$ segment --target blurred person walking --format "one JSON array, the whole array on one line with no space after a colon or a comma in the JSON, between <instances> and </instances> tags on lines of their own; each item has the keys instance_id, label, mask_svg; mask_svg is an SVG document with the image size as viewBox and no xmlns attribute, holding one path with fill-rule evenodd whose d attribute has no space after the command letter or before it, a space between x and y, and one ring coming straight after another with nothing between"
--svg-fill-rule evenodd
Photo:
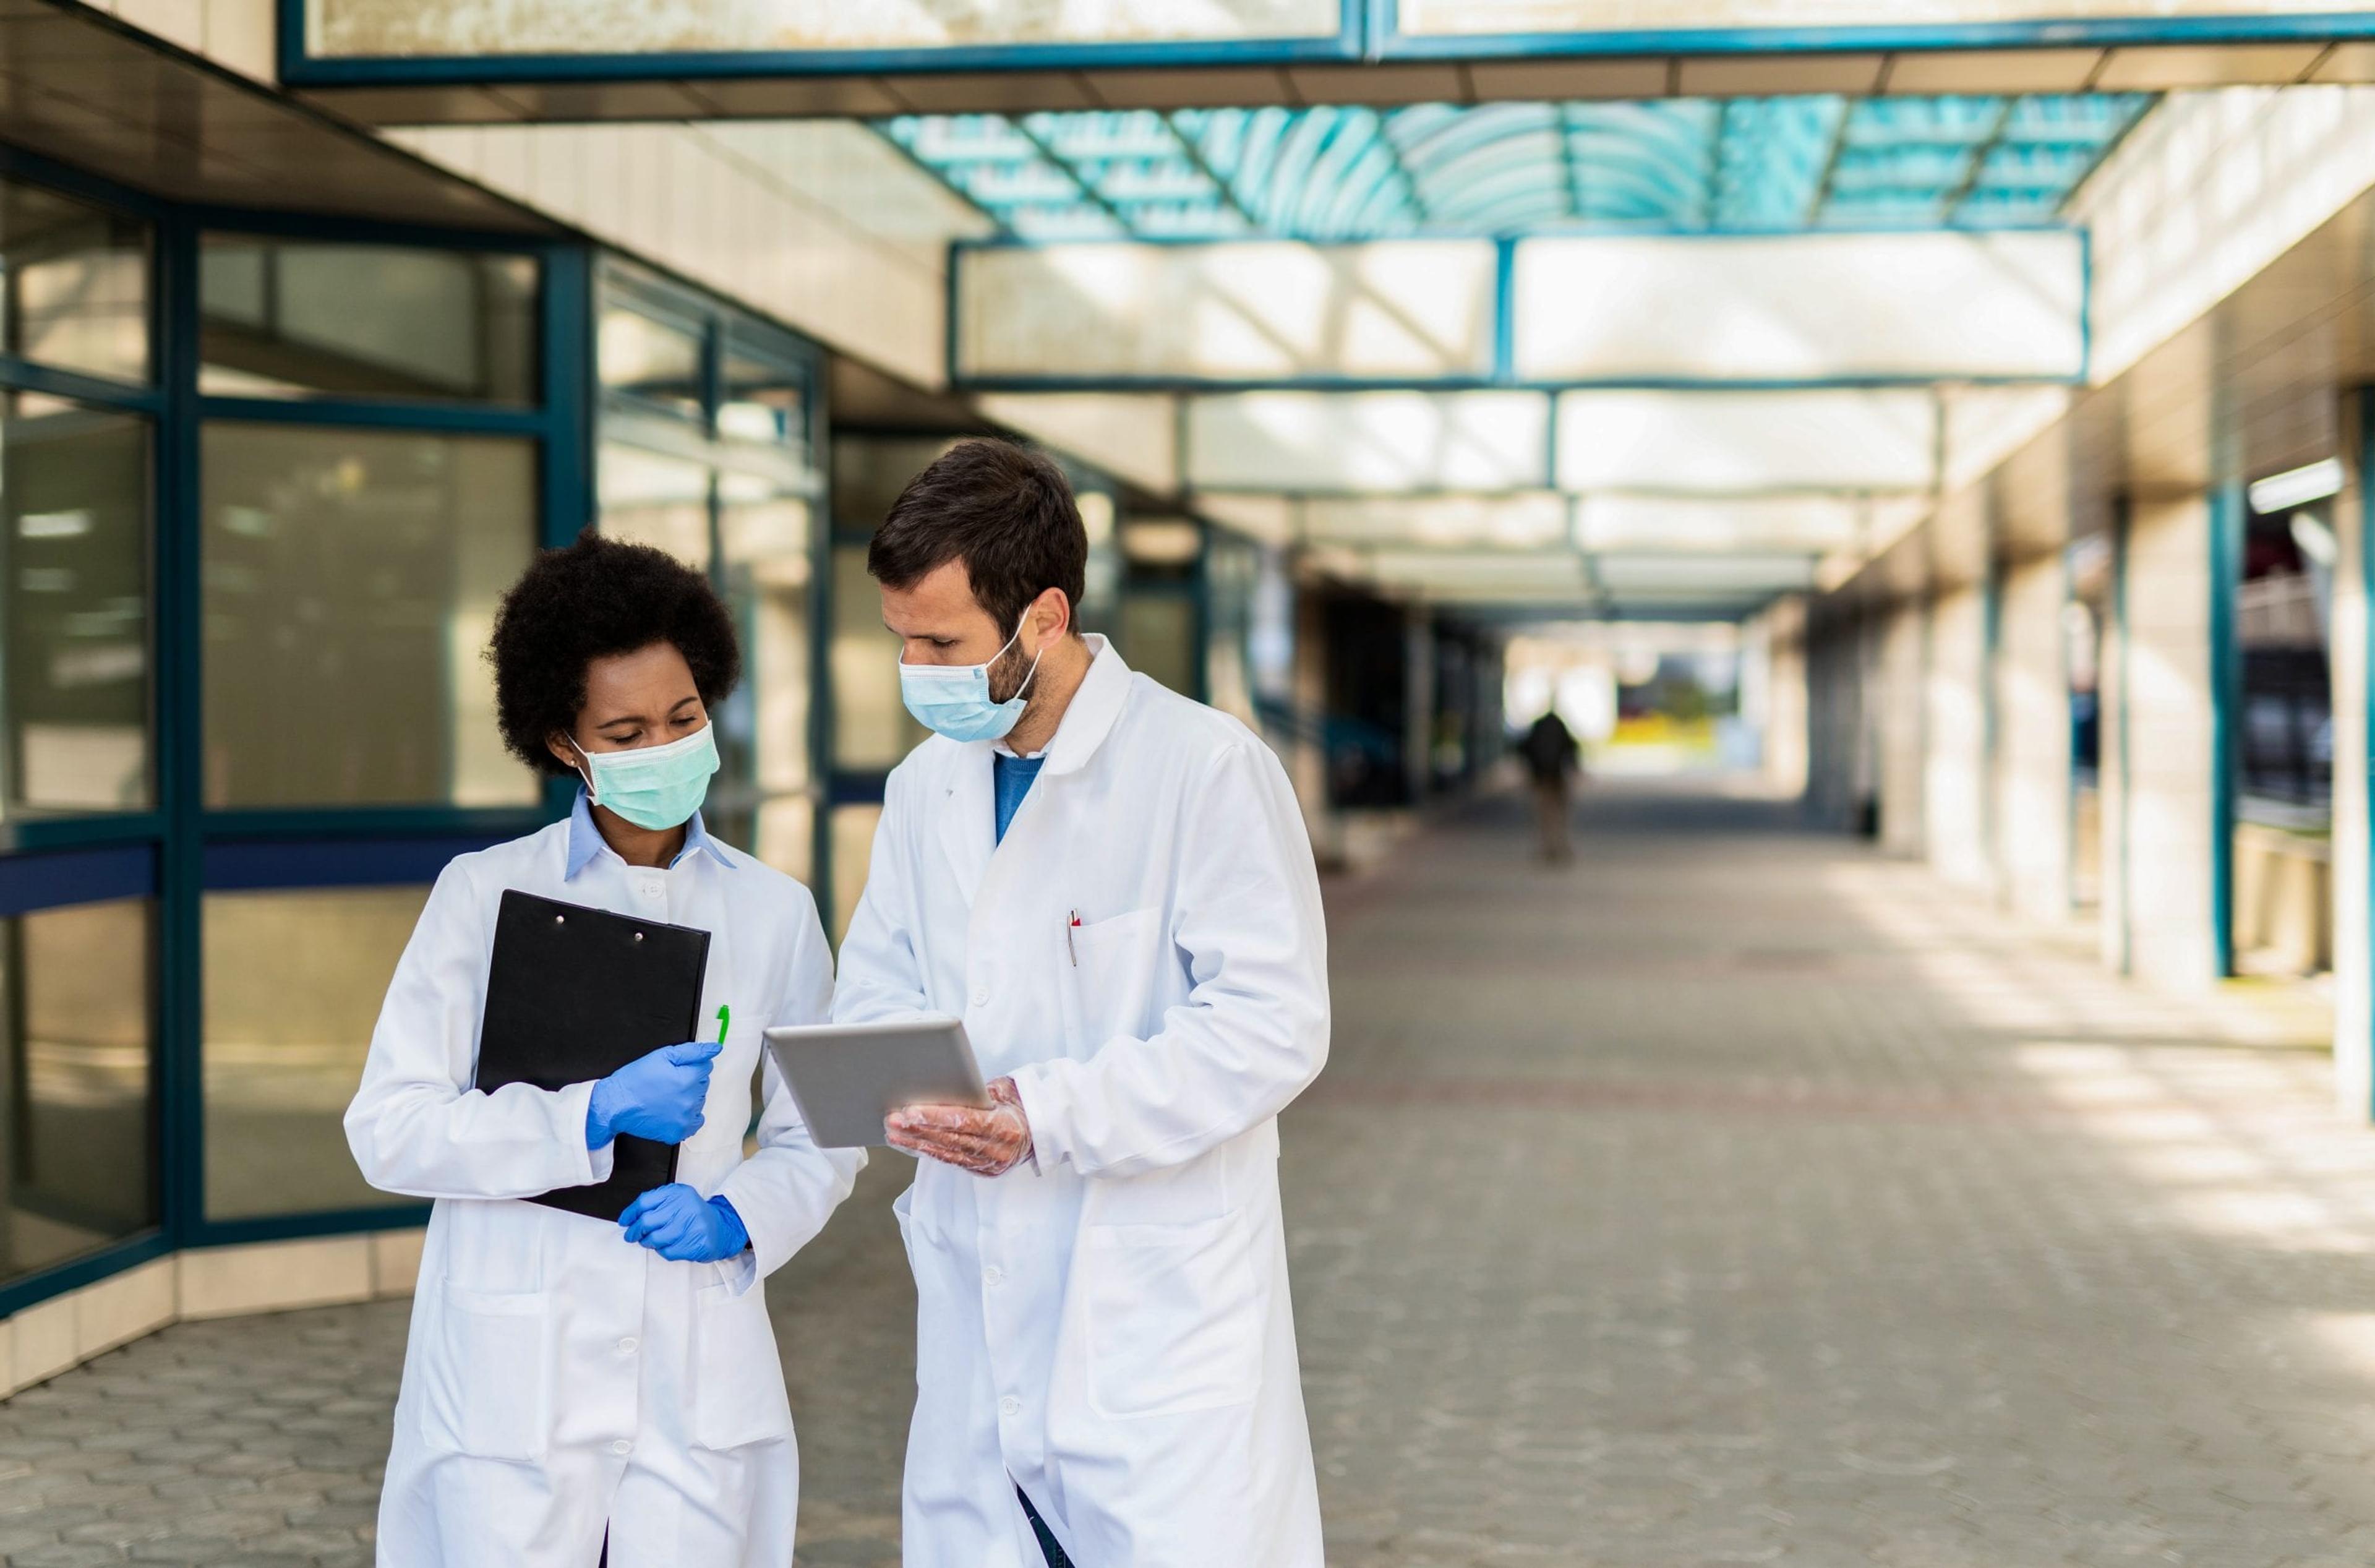
<instances>
[{"instance_id":1,"label":"blurred person walking","mask_svg":"<svg viewBox=\"0 0 2375 1568\"><path fill-rule=\"evenodd\" d=\"M1554 709L1545 712L1531 726L1519 746L1536 796L1543 859L1552 864L1565 864L1574 856L1570 827L1572 783L1580 771L1579 745Z\"/></svg>"}]
</instances>

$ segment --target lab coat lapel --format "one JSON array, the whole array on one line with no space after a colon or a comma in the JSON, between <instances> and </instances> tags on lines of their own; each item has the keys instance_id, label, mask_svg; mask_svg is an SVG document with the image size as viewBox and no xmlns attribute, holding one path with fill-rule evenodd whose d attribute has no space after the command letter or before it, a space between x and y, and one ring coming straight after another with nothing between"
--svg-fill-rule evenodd
<instances>
[{"instance_id":1,"label":"lab coat lapel","mask_svg":"<svg viewBox=\"0 0 2375 1568\"><path fill-rule=\"evenodd\" d=\"M941 845L955 877L957 890L969 911L978 892L995 846L994 787L989 743L982 742L964 745L951 767L939 806L938 829Z\"/></svg>"}]
</instances>

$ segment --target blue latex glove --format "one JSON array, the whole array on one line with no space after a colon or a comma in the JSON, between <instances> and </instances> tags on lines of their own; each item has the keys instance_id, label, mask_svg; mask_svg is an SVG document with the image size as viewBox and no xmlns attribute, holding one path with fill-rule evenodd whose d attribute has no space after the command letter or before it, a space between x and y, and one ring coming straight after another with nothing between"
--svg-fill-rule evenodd
<instances>
[{"instance_id":1,"label":"blue latex glove","mask_svg":"<svg viewBox=\"0 0 2375 1568\"><path fill-rule=\"evenodd\" d=\"M704 1124L703 1109L715 1059L723 1047L719 1042L693 1042L661 1048L639 1058L597 1083L590 1098L586 1127L587 1148L599 1149L620 1132L671 1145L683 1142Z\"/></svg>"},{"instance_id":2,"label":"blue latex glove","mask_svg":"<svg viewBox=\"0 0 2375 1568\"><path fill-rule=\"evenodd\" d=\"M648 1247L673 1261L714 1262L736 1256L750 1244L747 1231L729 1201L721 1195L704 1201L691 1185L672 1184L642 1193L619 1219L626 1241Z\"/></svg>"}]
</instances>

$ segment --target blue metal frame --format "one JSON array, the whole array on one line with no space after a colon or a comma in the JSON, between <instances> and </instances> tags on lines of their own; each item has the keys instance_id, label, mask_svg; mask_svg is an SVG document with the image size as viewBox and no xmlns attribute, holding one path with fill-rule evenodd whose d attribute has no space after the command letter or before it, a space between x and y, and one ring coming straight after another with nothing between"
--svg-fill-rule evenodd
<instances>
[{"instance_id":1,"label":"blue metal frame","mask_svg":"<svg viewBox=\"0 0 2375 1568\"><path fill-rule=\"evenodd\" d=\"M2214 973L2224 978L2235 974L2234 914L2234 839L2239 786L2242 710L2242 666L2239 616L2247 507L2241 481L2214 485L2208 499L2209 603L2208 619L2212 790L2210 912Z\"/></svg>"},{"instance_id":2,"label":"blue metal frame","mask_svg":"<svg viewBox=\"0 0 2375 1568\"><path fill-rule=\"evenodd\" d=\"M1999 897L2008 890L2002 818L2002 705L1999 681L2001 673L2006 567L1997 511L1991 497L1983 515L1982 536L1985 554L1980 584L1980 601L1982 642L1979 694L1980 706L1981 750L1979 830L1983 860L1989 867Z\"/></svg>"},{"instance_id":3,"label":"blue metal frame","mask_svg":"<svg viewBox=\"0 0 2375 1568\"><path fill-rule=\"evenodd\" d=\"M2354 397L2358 445L2356 478L2358 507L2357 551L2360 604L2358 649L2361 721L2358 756L2346 761L2357 771L2362 788L2360 809L2362 817L2375 826L2375 387L2361 387ZM2360 961L2366 968L2360 994L2368 996L2369 1012L2358 1020L2361 1028L2375 1035L2375 845L2363 831L2359 842L2362 862L2354 871L2368 899L2369 916L2363 928ZM2375 1073L2370 1075L2363 1114L2375 1118ZM2375 1053L2375 1038L2362 1037L2354 1048L2362 1053ZM2336 866L2335 875L2354 874L2352 868Z\"/></svg>"},{"instance_id":4,"label":"blue metal frame","mask_svg":"<svg viewBox=\"0 0 2375 1568\"><path fill-rule=\"evenodd\" d=\"M695 283L654 270L646 264L595 261L582 281L584 300L573 348L582 356L588 393L582 442L583 523L597 521L595 472L606 409L632 415L646 437L661 425L675 426L689 442L681 456L726 475L736 466L731 443L720 438L718 414L727 400L727 360L737 356L765 362L801 376L806 387L804 443L809 477L810 572L807 607L811 672L830 669L829 601L832 538L825 360L813 341ZM700 342L700 412L664 407L601 385L595 358L597 324L604 308L614 304L681 331ZM829 681L819 673L811 677L809 746L811 812L809 884L820 908L830 911L831 848L823 761L830 733ZM713 478L707 500L712 576L722 594L727 591L723 495ZM574 537L576 523L555 521L553 544ZM573 788L564 780L555 786L562 807L573 796Z\"/></svg>"},{"instance_id":5,"label":"blue metal frame","mask_svg":"<svg viewBox=\"0 0 2375 1568\"><path fill-rule=\"evenodd\" d=\"M1007 73L1377 63L1499 61L1528 58L1863 52L1907 53L1960 50L2304 41L2375 38L2375 11L2311 15L2054 19L1974 24L1661 29L1536 33L1416 35L1400 30L1395 0L1341 0L1338 31L1328 36L1141 43L997 45L893 50L761 51L543 55L320 57L309 53L306 0L278 0L278 69L282 85L296 88L362 86L542 84L964 72Z\"/></svg>"},{"instance_id":6,"label":"blue metal frame","mask_svg":"<svg viewBox=\"0 0 2375 1568\"><path fill-rule=\"evenodd\" d=\"M2130 715L2133 701L2133 675L2134 665L2129 620L2129 573L2133 510L2133 500L2123 495L2114 500L2111 522L2111 618L2115 632L2114 653L2118 662L2116 730L2119 784L2118 880L2119 915L2117 972L2124 976L2133 973L2133 846L2134 790L2130 747Z\"/></svg>"},{"instance_id":7,"label":"blue metal frame","mask_svg":"<svg viewBox=\"0 0 2375 1568\"><path fill-rule=\"evenodd\" d=\"M2081 18L1967 24L1637 29L1543 33L1412 35L1393 27L1379 37L1372 56L1381 61L1490 61L1624 55L1696 55L1797 53L1912 53L1943 51L2300 41L2375 38L2375 11L2322 15L2272 15L2169 18Z\"/></svg>"},{"instance_id":8,"label":"blue metal frame","mask_svg":"<svg viewBox=\"0 0 2375 1568\"><path fill-rule=\"evenodd\" d=\"M1573 390L1698 391L1774 391L1931 388L1945 378L1969 386L2086 385L2092 356L2092 259L2089 230L2070 225L2036 225L2017 231L2072 235L2078 241L2081 287L2078 360L2066 373L2036 375L1966 374L1948 368L1931 373L1852 374L1806 378L1734 378L1620 376L1549 380L1521 377L1514 370L1518 335L1515 294L1518 253L1524 241L1507 237L1490 241L1495 252L1489 370L1483 374L1220 376L1110 374L986 374L968 371L962 363L963 278L966 259L974 253L1063 249L1065 242L1041 243L1009 235L951 241L944 280L944 371L952 389L968 392L1105 392L1188 395L1211 392L1415 390L1427 391L1523 390L1553 395ZM1709 243L1784 242L1801 235L1773 232L1689 232L1686 237ZM1083 242L1183 248L1225 242L1150 239Z\"/></svg>"},{"instance_id":9,"label":"blue metal frame","mask_svg":"<svg viewBox=\"0 0 2375 1568\"><path fill-rule=\"evenodd\" d=\"M602 83L655 79L701 79L967 72L1247 65L1262 64L1351 64L1362 60L1367 30L1366 0L1341 0L1337 32L1319 36L1197 41L959 46L884 50L748 51L557 55L321 57L308 52L307 0L278 0L277 60L280 83L293 89L346 86Z\"/></svg>"},{"instance_id":10,"label":"blue metal frame","mask_svg":"<svg viewBox=\"0 0 2375 1568\"><path fill-rule=\"evenodd\" d=\"M100 899L153 897L155 913L153 1052L157 1227L53 1267L0 1284L0 1315L180 1248L419 1224L426 1208L415 1203L242 1220L208 1220L204 1208L202 900L211 890L425 883L452 855L533 830L567 806L566 790L549 792L541 806L496 810L426 806L212 811L205 808L200 752L202 630L200 436L209 420L463 433L533 441L539 451L538 543L559 542L591 516L591 252L580 245L499 234L173 205L16 149L0 147L0 176L50 188L149 224L151 383L131 384L0 357L0 383L148 416L153 422L150 609L154 806L136 812L0 822L0 918ZM526 407L349 397L248 398L199 395L198 272L203 234L221 230L347 242L418 245L533 255L541 268L538 402Z\"/></svg>"}]
</instances>

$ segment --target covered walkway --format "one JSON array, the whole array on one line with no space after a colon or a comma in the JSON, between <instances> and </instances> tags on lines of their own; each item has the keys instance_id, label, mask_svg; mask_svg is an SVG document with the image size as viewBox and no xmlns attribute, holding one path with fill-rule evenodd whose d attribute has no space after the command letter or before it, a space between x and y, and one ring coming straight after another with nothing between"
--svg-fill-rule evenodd
<instances>
[{"instance_id":1,"label":"covered walkway","mask_svg":"<svg viewBox=\"0 0 2375 1568\"><path fill-rule=\"evenodd\" d=\"M1754 1562L2017 1567L2052 1563L2343 1564L2375 1555L2375 1143L2334 1120L2317 1029L2232 995L2198 1007L2154 1000L1902 862L1793 827L1793 808L1719 793L1648 796L1607 787L1587 803L1580 864L1561 873L1532 863L1518 802L1490 802L1427 833L1384 870L1331 890L1339 1028L1331 1069L1286 1122L1287 1187L1306 1374L1337 1568ZM361 1562L408 1303L396 1302L170 1328L0 1405L0 1554L10 1563ZM912 1299L886 1206L904 1170L878 1161L853 1208L772 1286L803 1439L803 1563L892 1563Z\"/></svg>"}]
</instances>

